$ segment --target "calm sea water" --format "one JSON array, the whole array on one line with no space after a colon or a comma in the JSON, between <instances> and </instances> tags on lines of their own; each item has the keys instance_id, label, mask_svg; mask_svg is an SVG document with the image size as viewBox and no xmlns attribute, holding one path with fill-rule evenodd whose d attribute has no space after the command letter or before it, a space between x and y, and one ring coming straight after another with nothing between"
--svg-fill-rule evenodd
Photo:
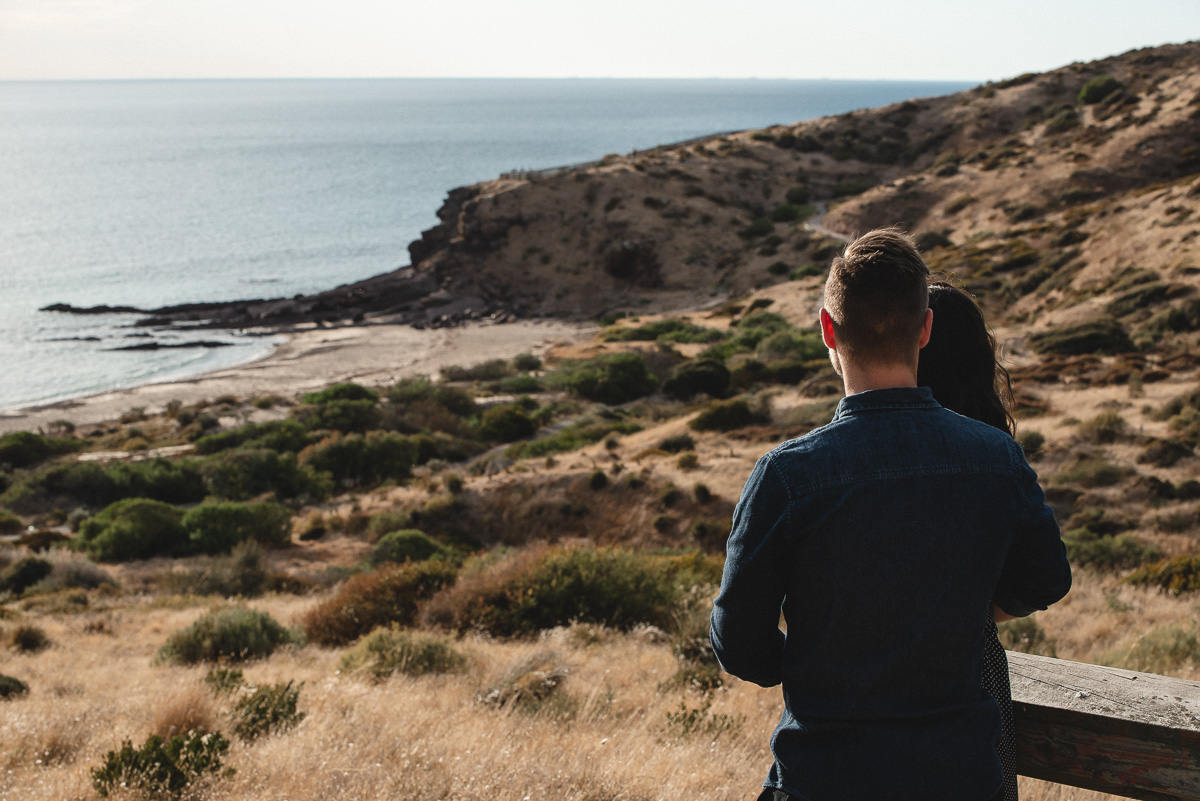
<instances>
[{"instance_id":1,"label":"calm sea water","mask_svg":"<svg viewBox=\"0 0 1200 801\"><path fill-rule=\"evenodd\" d=\"M766 126L964 89L961 83L729 80L341 80L62 82L0 82L0 349L4 371L0 387L0 410L203 372L254 358L270 350L273 340L207 331L176 339L220 339L234 344L226 348L118 351L112 349L146 340L131 316L77 317L36 311L51 303L151 306L314 292L407 265L407 244L436 222L435 212L449 188L492 178L504 170L564 165L715 132Z\"/></svg>"}]
</instances>

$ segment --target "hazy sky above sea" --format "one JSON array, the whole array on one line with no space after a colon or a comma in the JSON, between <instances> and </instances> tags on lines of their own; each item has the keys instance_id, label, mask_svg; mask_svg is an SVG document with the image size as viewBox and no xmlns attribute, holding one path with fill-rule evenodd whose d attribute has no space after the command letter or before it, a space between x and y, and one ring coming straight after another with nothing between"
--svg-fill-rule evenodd
<instances>
[{"instance_id":1,"label":"hazy sky above sea","mask_svg":"<svg viewBox=\"0 0 1200 801\"><path fill-rule=\"evenodd\" d=\"M1130 49L1200 38L1200 0L836 0L603 0L452 0L0 0L0 79L69 79L275 77L714 77L989 80L1115 55Z\"/></svg>"}]
</instances>

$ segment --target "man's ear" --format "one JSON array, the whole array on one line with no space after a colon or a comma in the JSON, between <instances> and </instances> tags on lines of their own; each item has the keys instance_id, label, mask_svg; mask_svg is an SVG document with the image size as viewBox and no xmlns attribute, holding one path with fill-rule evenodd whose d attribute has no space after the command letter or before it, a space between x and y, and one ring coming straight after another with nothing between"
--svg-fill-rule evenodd
<instances>
[{"instance_id":1,"label":"man's ear","mask_svg":"<svg viewBox=\"0 0 1200 801\"><path fill-rule=\"evenodd\" d=\"M822 307L819 313L820 325L824 343L828 348L836 350L837 346L832 319L826 309Z\"/></svg>"},{"instance_id":2,"label":"man's ear","mask_svg":"<svg viewBox=\"0 0 1200 801\"><path fill-rule=\"evenodd\" d=\"M933 313L932 309L927 309L924 318L919 344L919 348L924 348L929 342L931 334L933 318Z\"/></svg>"}]
</instances>

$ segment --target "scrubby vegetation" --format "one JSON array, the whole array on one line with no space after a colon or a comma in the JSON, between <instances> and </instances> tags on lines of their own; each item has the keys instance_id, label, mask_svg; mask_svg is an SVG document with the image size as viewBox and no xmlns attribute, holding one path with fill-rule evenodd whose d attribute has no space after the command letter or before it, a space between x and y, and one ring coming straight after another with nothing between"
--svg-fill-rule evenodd
<instances>
[{"instance_id":1,"label":"scrubby vegetation","mask_svg":"<svg viewBox=\"0 0 1200 801\"><path fill-rule=\"evenodd\" d=\"M230 607L203 616L190 626L172 634L158 652L159 661L187 665L201 662L244 661L267 657L280 646L302 642L299 634L282 626L267 613L240 607Z\"/></svg>"}]
</instances>

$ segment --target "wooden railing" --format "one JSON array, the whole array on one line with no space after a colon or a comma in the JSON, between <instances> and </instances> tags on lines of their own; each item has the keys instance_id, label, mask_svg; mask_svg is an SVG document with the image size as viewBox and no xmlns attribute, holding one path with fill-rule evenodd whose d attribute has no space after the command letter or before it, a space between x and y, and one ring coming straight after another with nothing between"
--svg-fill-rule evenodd
<instances>
[{"instance_id":1,"label":"wooden railing","mask_svg":"<svg viewBox=\"0 0 1200 801\"><path fill-rule=\"evenodd\" d=\"M1200 682L1009 652L1017 738L1018 773L1043 780L1148 801L1200 801Z\"/></svg>"}]
</instances>

